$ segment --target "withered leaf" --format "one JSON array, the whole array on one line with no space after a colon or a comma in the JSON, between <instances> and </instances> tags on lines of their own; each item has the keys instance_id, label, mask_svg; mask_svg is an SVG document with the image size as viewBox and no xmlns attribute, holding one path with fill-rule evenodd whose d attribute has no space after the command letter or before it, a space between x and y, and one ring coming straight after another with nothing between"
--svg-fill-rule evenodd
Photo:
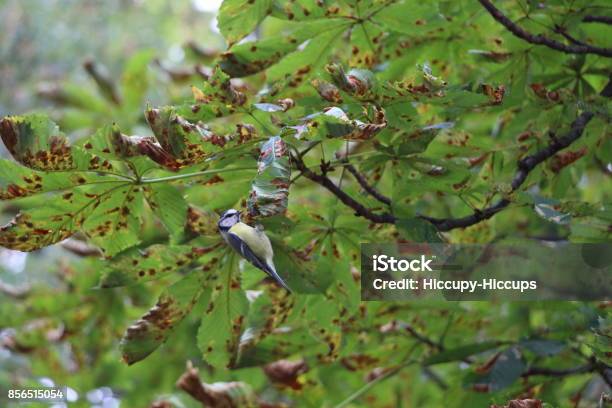
<instances>
[{"instance_id":1,"label":"withered leaf","mask_svg":"<svg viewBox=\"0 0 612 408\"><path fill-rule=\"evenodd\" d=\"M285 142L278 136L273 136L267 142L263 144L258 162L258 173L253 182L247 205L248 205L250 215L254 217L259 216L266 217L279 214L283 214L286 210L288 203L290 172L289 154Z\"/></svg>"}]
</instances>

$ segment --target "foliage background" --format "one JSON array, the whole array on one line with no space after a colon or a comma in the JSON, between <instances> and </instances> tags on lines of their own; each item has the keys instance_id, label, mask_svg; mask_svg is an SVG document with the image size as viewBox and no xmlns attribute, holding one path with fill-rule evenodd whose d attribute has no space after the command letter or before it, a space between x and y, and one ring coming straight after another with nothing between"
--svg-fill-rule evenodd
<instances>
[{"instance_id":1,"label":"foliage background","mask_svg":"<svg viewBox=\"0 0 612 408\"><path fill-rule=\"evenodd\" d=\"M247 39L258 43L238 43L229 49L243 64L219 53L228 47L215 28L215 14L198 11L206 2L108 1L0 1L0 116L43 111L58 123L73 144L114 123L127 135L153 135L142 111L149 106L198 104L199 91L190 91L190 84L209 92L205 78L217 63L234 77L233 88L249 97L245 105L233 101L207 104L222 111L221 119L180 110L192 122L203 120L214 133L247 142L230 144L222 158L206 165L208 173L174 182L162 211L187 215L179 197L206 214L244 206L256 174L259 142L279 133L297 150L311 149L293 164L287 215L260 218L276 245L276 266L301 293L289 297L261 278L264 275L217 248L196 262L228 278L218 289L203 292L188 315L170 330L167 342L143 360L129 366L123 362L120 341L127 327L146 313L171 284L189 278L188 287L219 287L198 281L211 276L210 270L180 268L157 279L116 288L101 288L110 266L132 279L138 271L129 264L143 252L114 250L109 240L79 234L63 243L25 254L1 249L0 287L0 390L51 382L70 386L73 401L70 406L202 406L176 384L190 359L205 383L222 382L219 399L228 396L237 405L295 406L484 407L510 400L537 398L550 406L599 406L602 393L610 391L610 342L609 303L360 303L358 300L358 242L444 240L452 243L545 239L554 242L610 242L610 181L612 144L609 131L609 102L598 95L608 83L609 57L561 52L515 38L477 2L256 1L254 7L228 0L221 27L230 44L255 30ZM576 41L609 47L610 25L583 22L585 15L611 15L606 1L495 2L520 25L564 44ZM190 242L171 220L145 208L137 225L138 250L161 244L161 253L177 254L177 243L211 247L216 242L206 225L190 226L203 234ZM584 112L595 112L571 147L530 171L527 181L516 190L510 184L517 170L517 161L568 133L575 119ZM435 227L506 199L510 204L492 219L440 234ZM322 175L373 214L391 214L399 220L394 225L354 215L360 211L321 186ZM49 207L49 194L2 202L2 221L8 222L18 212ZM203 166L185 166L176 173L145 160L138 169L153 168L150 177L162 178L193 173ZM208 351L209 339L248 343L249 335L257 340L237 351ZM390 199L390 206L364 191L359 175ZM338 106L357 124L319 113ZM18 167L6 167L0 179L3 192ZM169 264L162 256L148 262L155 271ZM338 66L371 70L343 76ZM348 147L351 167L334 155ZM210 304L227 306L225 313L210 315ZM102 259L91 243L101 245L110 259ZM302 118L319 112L305 131ZM295 364L264 365L285 357ZM288 108L278 101L290 97L295 105ZM229 290L239 278L241 290ZM244 316L236 331L235 317Z\"/></svg>"}]
</instances>

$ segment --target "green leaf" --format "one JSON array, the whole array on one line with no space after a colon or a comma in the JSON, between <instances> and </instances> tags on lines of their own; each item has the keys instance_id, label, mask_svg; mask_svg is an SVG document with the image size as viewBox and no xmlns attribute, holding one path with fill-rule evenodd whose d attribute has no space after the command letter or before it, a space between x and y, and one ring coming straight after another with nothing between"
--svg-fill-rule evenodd
<instances>
[{"instance_id":1,"label":"green leaf","mask_svg":"<svg viewBox=\"0 0 612 408\"><path fill-rule=\"evenodd\" d=\"M34 114L23 116L11 116L3 118L0 122L0 135L7 149L16 160L27 167L38 170L67 170L74 169L76 165L72 152L65 134L60 131L58 126L45 115L39 114Z\"/></svg>"},{"instance_id":2,"label":"green leaf","mask_svg":"<svg viewBox=\"0 0 612 408\"><path fill-rule=\"evenodd\" d=\"M39 86L37 92L40 96L49 100L56 104L65 107L71 107L83 109L92 112L107 112L106 102L93 92L79 84L68 82L59 84L53 83L48 84L44 83ZM79 111L79 115L83 115L83 111Z\"/></svg>"},{"instance_id":3,"label":"green leaf","mask_svg":"<svg viewBox=\"0 0 612 408\"><path fill-rule=\"evenodd\" d=\"M320 341L313 336L306 330L293 330L283 334L273 333L257 343L249 347L245 347L241 352L239 361L236 363L235 368L255 367L270 363L297 353L303 356L309 351L322 349Z\"/></svg>"},{"instance_id":4,"label":"green leaf","mask_svg":"<svg viewBox=\"0 0 612 408\"><path fill-rule=\"evenodd\" d=\"M212 288L212 295L203 315L202 320L197 336L197 343L207 363L217 368L229 368L233 366L237 358L239 342L249 305L245 294L240 284L238 257L234 252L226 252L219 264L219 269L212 274L210 282L206 285Z\"/></svg>"},{"instance_id":5,"label":"green leaf","mask_svg":"<svg viewBox=\"0 0 612 408\"><path fill-rule=\"evenodd\" d=\"M141 188L135 185L119 186L101 193L93 193L95 197L91 212L83 221L82 226L84 232L92 242L100 247L106 256L112 256L139 243L141 239L140 233L143 198Z\"/></svg>"},{"instance_id":6,"label":"green leaf","mask_svg":"<svg viewBox=\"0 0 612 408\"><path fill-rule=\"evenodd\" d=\"M402 219L397 220L396 225L402 237L413 242L421 242L438 243L443 242L435 226L426 220L416 217L418 218Z\"/></svg>"},{"instance_id":7,"label":"green leaf","mask_svg":"<svg viewBox=\"0 0 612 408\"><path fill-rule=\"evenodd\" d=\"M124 361L130 365L142 360L164 343L172 332L191 310L205 289L202 284L204 279L201 271L194 271L167 288L160 296L155 306L127 329L121 341L121 350Z\"/></svg>"},{"instance_id":8,"label":"green leaf","mask_svg":"<svg viewBox=\"0 0 612 408\"><path fill-rule=\"evenodd\" d=\"M255 30L258 25L266 16L270 11L272 4L272 0L250 0L246 1L240 0L224 0L219 10L218 20L218 27L230 46Z\"/></svg>"},{"instance_id":9,"label":"green leaf","mask_svg":"<svg viewBox=\"0 0 612 408\"><path fill-rule=\"evenodd\" d=\"M594 329L595 335L594 341L588 344L593 351L597 359L608 365L612 364L612 322L610 318L599 317L597 327Z\"/></svg>"},{"instance_id":10,"label":"green leaf","mask_svg":"<svg viewBox=\"0 0 612 408\"><path fill-rule=\"evenodd\" d=\"M391 30L411 35L417 35L431 31L447 23L438 10L436 4L428 3L417 3L407 0L403 0L391 5L383 8L372 16L372 20Z\"/></svg>"},{"instance_id":11,"label":"green leaf","mask_svg":"<svg viewBox=\"0 0 612 408\"><path fill-rule=\"evenodd\" d=\"M149 77L148 68L151 61L154 56L154 51L150 50L143 50L134 54L127 62L124 68L121 79L121 86L123 97L123 103L124 109L128 112L132 112L138 109L142 103L149 86Z\"/></svg>"},{"instance_id":12,"label":"green leaf","mask_svg":"<svg viewBox=\"0 0 612 408\"><path fill-rule=\"evenodd\" d=\"M251 304L246 319L244 332L240 339L240 350L253 346L260 342L281 324L286 320L287 316L291 313L293 305L293 300L287 291L280 289L275 290L273 286L267 295L262 292L258 294L256 298Z\"/></svg>"},{"instance_id":13,"label":"green leaf","mask_svg":"<svg viewBox=\"0 0 612 408\"><path fill-rule=\"evenodd\" d=\"M85 192L78 190L64 194L59 198L48 200L46 205L20 212L12 221L0 228L0 245L7 248L22 251L31 251L54 244L67 238L77 232L82 225L84 220L93 209L96 199L87 197Z\"/></svg>"},{"instance_id":14,"label":"green leaf","mask_svg":"<svg viewBox=\"0 0 612 408\"><path fill-rule=\"evenodd\" d=\"M397 153L402 156L424 152L441 130L450 128L455 124L452 122L444 122L438 124L427 126L410 133L404 132L400 132L396 137L396 141L401 143L397 149Z\"/></svg>"},{"instance_id":15,"label":"green leaf","mask_svg":"<svg viewBox=\"0 0 612 408\"><path fill-rule=\"evenodd\" d=\"M0 199L5 200L17 199L43 193L51 193L86 185L106 185L111 186L115 183L125 183L126 180L116 176L110 175L104 175L94 172L82 172L78 171L64 172L45 172L31 169L5 159L0 159Z\"/></svg>"},{"instance_id":16,"label":"green leaf","mask_svg":"<svg viewBox=\"0 0 612 408\"><path fill-rule=\"evenodd\" d=\"M333 46L347 28L347 23L340 24L336 27L325 31L309 40L305 46L300 48L289 54L276 64L270 67L266 72L267 77L269 81L273 81L285 79L290 87L296 87L302 83L305 79L318 71L324 64L329 53L333 50Z\"/></svg>"},{"instance_id":17,"label":"green leaf","mask_svg":"<svg viewBox=\"0 0 612 408\"><path fill-rule=\"evenodd\" d=\"M329 9L340 4L341 2L329 0L324 1L302 0L295 0L290 2L279 0L275 0L272 9L272 16L278 18L293 21L304 21L324 18L328 17Z\"/></svg>"},{"instance_id":18,"label":"green leaf","mask_svg":"<svg viewBox=\"0 0 612 408\"><path fill-rule=\"evenodd\" d=\"M206 121L216 118L231 115L241 108L246 102L246 96L235 88L232 84L228 75L222 70L223 64L220 67L216 65L207 81L203 82L200 87L192 86L192 92L194 97L195 103L181 106L177 108L177 115L193 121ZM217 138L212 138L210 143L217 144L222 147L225 143L224 139L217 136Z\"/></svg>"},{"instance_id":19,"label":"green leaf","mask_svg":"<svg viewBox=\"0 0 612 408\"><path fill-rule=\"evenodd\" d=\"M273 215L284 214L288 205L289 185L291 172L289 160L289 154L288 149L284 141L278 136L274 136L262 145L258 163L258 172L253 182L247 205L251 216L257 216L268 217Z\"/></svg>"},{"instance_id":20,"label":"green leaf","mask_svg":"<svg viewBox=\"0 0 612 408\"><path fill-rule=\"evenodd\" d=\"M219 143L215 143L216 137L213 133L196 124L191 123L175 113L174 107L163 107L165 108L149 109L145 112L146 119L154 134L157 142L161 148L161 154L146 154L152 159L167 168L175 170L187 166L200 163L220 149Z\"/></svg>"},{"instance_id":21,"label":"green leaf","mask_svg":"<svg viewBox=\"0 0 612 408\"><path fill-rule=\"evenodd\" d=\"M272 37L257 41L246 42L232 46L229 50L222 54L219 65L225 73L233 77L241 77L248 76L261 71L275 64L288 54L296 50L304 42L330 30L336 30L340 27L348 27L347 21L343 19L326 19L305 23L291 25L287 31L276 37Z\"/></svg>"},{"instance_id":22,"label":"green leaf","mask_svg":"<svg viewBox=\"0 0 612 408\"><path fill-rule=\"evenodd\" d=\"M187 222L187 217L188 205L181 191L177 188L169 184L156 183L144 187L145 196L149 205L155 214L162 222L172 237L175 238L183 233Z\"/></svg>"},{"instance_id":23,"label":"green leaf","mask_svg":"<svg viewBox=\"0 0 612 408\"><path fill-rule=\"evenodd\" d=\"M100 288L109 288L136 284L158 279L180 271L192 267L200 257L218 247L218 239L205 241L199 240L188 245L175 245L155 244L143 249L136 248L128 250L112 259L102 271L102 275L99 284Z\"/></svg>"}]
</instances>

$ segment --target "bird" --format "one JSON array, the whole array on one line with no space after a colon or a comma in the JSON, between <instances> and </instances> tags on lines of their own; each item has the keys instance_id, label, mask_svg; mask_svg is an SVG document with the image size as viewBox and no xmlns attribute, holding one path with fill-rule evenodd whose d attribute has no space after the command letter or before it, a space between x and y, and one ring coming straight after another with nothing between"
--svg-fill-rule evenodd
<instances>
[{"instance_id":1,"label":"bird","mask_svg":"<svg viewBox=\"0 0 612 408\"><path fill-rule=\"evenodd\" d=\"M241 213L235 209L229 209L222 214L217 224L220 233L226 242L246 260L269 275L279 284L291 293L291 289L277 273L273 261L273 250L269 239L261 229L252 227L240 221Z\"/></svg>"}]
</instances>

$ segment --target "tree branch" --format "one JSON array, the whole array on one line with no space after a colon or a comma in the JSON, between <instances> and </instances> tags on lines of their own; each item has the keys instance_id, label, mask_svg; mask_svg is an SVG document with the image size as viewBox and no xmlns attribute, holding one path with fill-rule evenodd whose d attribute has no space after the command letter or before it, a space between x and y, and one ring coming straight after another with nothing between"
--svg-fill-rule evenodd
<instances>
[{"instance_id":1,"label":"tree branch","mask_svg":"<svg viewBox=\"0 0 612 408\"><path fill-rule=\"evenodd\" d=\"M569 132L562 137L554 139L548 146L538 151L531 155L525 157L518 162L518 169L511 183L511 192L516 191L524 182L529 174L536 166L554 155L561 150L567 147L581 136L584 129L594 115L592 112L583 112L572 124ZM425 216L420 217L435 225L439 231L448 231L457 228L462 228L470 226L482 221L488 219L509 205L511 202L508 198L503 198L493 205L481 210L477 210L471 215L460 218L441 219Z\"/></svg>"},{"instance_id":2,"label":"tree branch","mask_svg":"<svg viewBox=\"0 0 612 408\"><path fill-rule=\"evenodd\" d=\"M521 376L525 378L537 375L551 377L562 377L590 373L597 373L601 376L603 380L608 386L612 387L612 379L611 368L602 363L591 361L590 363L580 366L564 369L557 369L541 367L532 367L522 374Z\"/></svg>"},{"instance_id":3,"label":"tree branch","mask_svg":"<svg viewBox=\"0 0 612 408\"><path fill-rule=\"evenodd\" d=\"M511 193L516 191L525 181L532 170L541 163L548 159L580 138L586 126L595 115L591 112L585 111L574 120L568 133L561 137L553 139L549 145L533 154L529 155L518 161L518 169L511 183ZM325 174L327 168L322 168L324 174L318 174L310 170L305 164L300 153L296 152L292 156L292 160L302 175L326 188L346 205L354 210L356 216L361 216L375 223L385 223L394 224L397 220L393 214L389 213L377 214L354 199L329 179ZM473 214L459 218L436 218L422 215L419 217L430 222L440 231L443 232L458 228L464 228L488 219L508 206L512 202L507 198L502 198L494 204L483 209L475 210ZM612 76L599 95L609 98L612 97ZM361 186L365 188L360 182Z\"/></svg>"},{"instance_id":4,"label":"tree branch","mask_svg":"<svg viewBox=\"0 0 612 408\"><path fill-rule=\"evenodd\" d=\"M586 364L586 365L564 369L556 369L541 367L532 367L524 373L523 372L522 377L536 376L537 375L553 377L562 377L567 376L587 373L595 371L596 367L592 364Z\"/></svg>"},{"instance_id":5,"label":"tree branch","mask_svg":"<svg viewBox=\"0 0 612 408\"><path fill-rule=\"evenodd\" d=\"M362 188L373 197L382 203L391 206L391 199L382 194L376 188L369 184L365 177L361 173L357 171L353 165L347 164L345 167L354 177Z\"/></svg>"},{"instance_id":6,"label":"tree branch","mask_svg":"<svg viewBox=\"0 0 612 408\"><path fill-rule=\"evenodd\" d=\"M361 216L375 223L395 223L395 217L389 213L377 214L354 199L340 188L324 174L319 174L312 171L306 166L302 158L298 155L292 153L292 161L304 176L305 177L319 184L324 187L332 193L346 205L354 210L356 216Z\"/></svg>"},{"instance_id":7,"label":"tree branch","mask_svg":"<svg viewBox=\"0 0 612 408\"><path fill-rule=\"evenodd\" d=\"M583 112L572 124L569 132L562 137L554 139L548 146L518 161L518 169L511 183L512 192L516 191L524 182L531 171L538 165L551 157L561 150L567 147L581 136L584 129L595 114L589 112ZM390 213L377 214L354 199L334 183L324 174L318 174L310 170L299 156L292 155L293 162L305 177L323 186L337 197L346 205L355 211L355 215L363 217L375 223L396 223L396 218ZM458 228L465 228L490 218L509 205L511 201L507 198L503 198L493 205L481 210L476 210L473 214L459 218L437 218L421 215L420 217L430 222L440 231L448 231ZM608 85L602 92L603 96L608 92L612 92L612 86Z\"/></svg>"},{"instance_id":8,"label":"tree branch","mask_svg":"<svg viewBox=\"0 0 612 408\"><path fill-rule=\"evenodd\" d=\"M554 155L561 150L567 147L581 136L584 129L594 115L592 112L584 112L572 123L570 131L565 136L555 139L546 147L538 151L532 155L527 156L518 162L518 169L511 183L512 192L516 191L523 183L526 179L528 175L536 166ZM434 224L439 231L448 231L457 228L464 228L475 224L490 218L510 204L510 200L503 198L493 205L481 210L477 210L472 214L468 216L460 218L441 219L424 216L420 217ZM612 97L612 76L600 94L600 95L608 98Z\"/></svg>"},{"instance_id":9,"label":"tree branch","mask_svg":"<svg viewBox=\"0 0 612 408\"><path fill-rule=\"evenodd\" d=\"M589 46L589 45L575 38L566 31L565 27L555 25L554 32L561 35L562 36L567 39L570 43L581 46Z\"/></svg>"},{"instance_id":10,"label":"tree branch","mask_svg":"<svg viewBox=\"0 0 612 408\"><path fill-rule=\"evenodd\" d=\"M568 45L545 36L541 34L534 34L524 29L512 21L498 9L496 8L490 0L478 0L481 4L489 13L493 18L508 29L515 36L535 45L543 45L555 50L572 54L594 54L606 57L612 57L612 49L601 47L593 46L586 44L574 44Z\"/></svg>"},{"instance_id":11,"label":"tree branch","mask_svg":"<svg viewBox=\"0 0 612 408\"><path fill-rule=\"evenodd\" d=\"M582 21L586 23L597 23L608 24L612 25L612 17L606 16L588 15L584 17Z\"/></svg>"}]
</instances>

